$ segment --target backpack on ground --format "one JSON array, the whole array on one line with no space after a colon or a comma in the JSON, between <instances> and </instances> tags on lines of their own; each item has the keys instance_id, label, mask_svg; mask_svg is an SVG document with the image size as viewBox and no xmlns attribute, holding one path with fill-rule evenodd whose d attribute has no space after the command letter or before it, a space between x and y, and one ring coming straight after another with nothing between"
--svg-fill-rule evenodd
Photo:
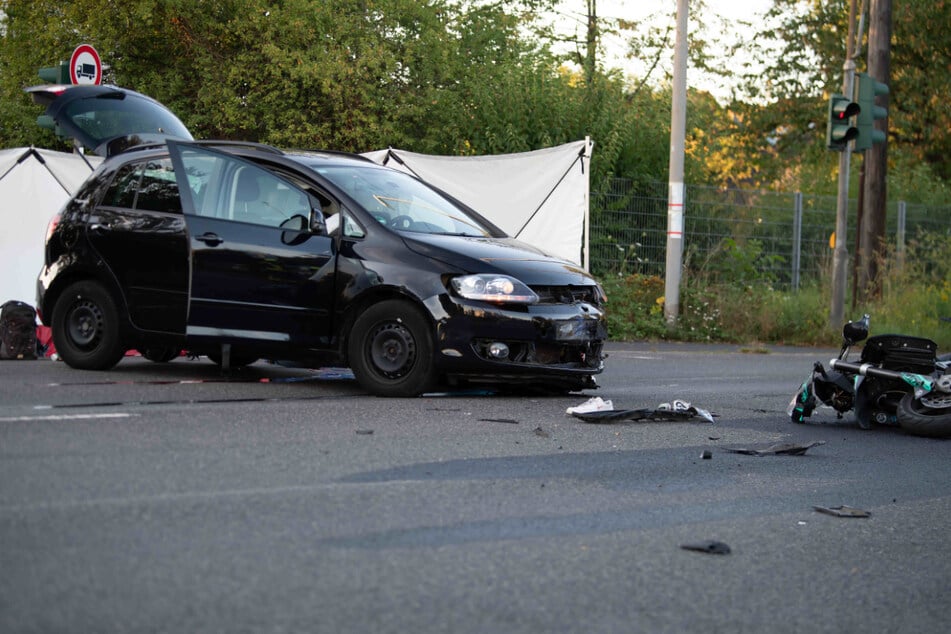
<instances>
[{"instance_id":1,"label":"backpack on ground","mask_svg":"<svg viewBox=\"0 0 951 634\"><path fill-rule=\"evenodd\" d=\"M36 359L36 310L28 304L13 299L0 306L0 359Z\"/></svg>"}]
</instances>

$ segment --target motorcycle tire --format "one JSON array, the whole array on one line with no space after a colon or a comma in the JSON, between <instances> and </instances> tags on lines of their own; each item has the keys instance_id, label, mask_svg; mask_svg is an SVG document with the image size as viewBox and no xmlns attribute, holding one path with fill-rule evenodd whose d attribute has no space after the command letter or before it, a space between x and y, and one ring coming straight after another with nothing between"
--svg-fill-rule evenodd
<instances>
[{"instance_id":1,"label":"motorcycle tire","mask_svg":"<svg viewBox=\"0 0 951 634\"><path fill-rule=\"evenodd\" d=\"M927 407L911 393L907 393L899 402L897 410L897 419L899 424L904 430L913 435L936 438L946 438L951 437L951 407Z\"/></svg>"}]
</instances>

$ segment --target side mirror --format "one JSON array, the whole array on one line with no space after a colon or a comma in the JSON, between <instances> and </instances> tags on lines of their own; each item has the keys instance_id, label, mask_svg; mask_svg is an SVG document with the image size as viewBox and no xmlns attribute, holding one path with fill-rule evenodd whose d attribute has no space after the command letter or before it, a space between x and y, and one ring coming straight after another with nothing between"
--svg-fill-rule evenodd
<instances>
[{"instance_id":1,"label":"side mirror","mask_svg":"<svg viewBox=\"0 0 951 634\"><path fill-rule=\"evenodd\" d=\"M316 235L327 235L327 230L326 221L319 203L316 203L311 210L309 228L311 232Z\"/></svg>"},{"instance_id":2,"label":"side mirror","mask_svg":"<svg viewBox=\"0 0 951 634\"><path fill-rule=\"evenodd\" d=\"M843 336L846 341L852 344L865 340L868 336L869 330L870 316L866 313L862 319L856 322L848 322L843 328Z\"/></svg>"}]
</instances>

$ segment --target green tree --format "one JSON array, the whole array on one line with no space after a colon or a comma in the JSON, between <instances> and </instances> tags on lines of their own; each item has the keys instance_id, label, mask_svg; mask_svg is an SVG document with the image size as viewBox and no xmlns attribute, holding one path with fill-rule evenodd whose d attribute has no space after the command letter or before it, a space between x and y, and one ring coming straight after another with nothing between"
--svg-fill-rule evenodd
<instances>
[{"instance_id":1,"label":"green tree","mask_svg":"<svg viewBox=\"0 0 951 634\"><path fill-rule=\"evenodd\" d=\"M590 137L597 143L593 168L596 180L608 174L661 178L666 168L669 98L662 92L632 90L617 75L598 72L585 81L551 52L538 20L554 0L489 1L469 0L223 0L216 2L177 0L0 0L0 142L6 145L68 146L34 124L39 111L21 90L38 82L37 69L65 59L79 42L93 42L107 66L106 80L153 96L176 112L196 137L262 141L282 146L363 151L389 146L430 153L475 154L524 151Z\"/></svg>"},{"instance_id":2,"label":"green tree","mask_svg":"<svg viewBox=\"0 0 951 634\"><path fill-rule=\"evenodd\" d=\"M745 101L762 103L755 113L759 129L780 122L786 123L788 133L780 137L780 144L798 144L805 140L817 147L822 143L824 111L822 105L830 93L841 92L849 9L849 0L814 1L774 0L773 7L751 50L763 65L763 72L745 76ZM951 75L946 70L951 64L951 32L946 27L951 21L951 0L907 0L901 3L901 11L893 11L889 113L889 155L903 163L906 155L927 162L940 179L951 178ZM866 56L864 47L866 32L861 39L862 47L856 60L859 72L864 69Z\"/></svg>"}]
</instances>

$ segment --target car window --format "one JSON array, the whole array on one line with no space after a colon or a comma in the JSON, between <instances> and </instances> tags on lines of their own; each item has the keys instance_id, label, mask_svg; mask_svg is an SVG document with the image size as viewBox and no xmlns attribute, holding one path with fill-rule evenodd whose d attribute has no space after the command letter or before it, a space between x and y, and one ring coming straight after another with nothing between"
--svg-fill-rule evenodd
<instances>
[{"instance_id":1,"label":"car window","mask_svg":"<svg viewBox=\"0 0 951 634\"><path fill-rule=\"evenodd\" d=\"M177 183L170 158L148 161L143 167L135 208L140 209L173 213L182 213L181 205Z\"/></svg>"},{"instance_id":2,"label":"car window","mask_svg":"<svg viewBox=\"0 0 951 634\"><path fill-rule=\"evenodd\" d=\"M140 175L138 168L138 164L124 165L117 173L103 200L103 205L129 208L133 208Z\"/></svg>"},{"instance_id":3,"label":"car window","mask_svg":"<svg viewBox=\"0 0 951 634\"><path fill-rule=\"evenodd\" d=\"M357 166L323 165L311 163L316 171L339 187L353 198L381 224L399 230L412 232L474 236L491 236L491 230L465 210L415 178L397 171L373 166Z\"/></svg>"},{"instance_id":4,"label":"car window","mask_svg":"<svg viewBox=\"0 0 951 634\"><path fill-rule=\"evenodd\" d=\"M315 203L306 193L287 181L259 167L238 159L194 148L183 148L181 154L194 204L194 212L199 215L268 226L279 227L282 223L295 216L310 217L310 210Z\"/></svg>"},{"instance_id":5,"label":"car window","mask_svg":"<svg viewBox=\"0 0 951 634\"><path fill-rule=\"evenodd\" d=\"M190 140L191 135L181 122L163 106L141 95L125 91L113 91L71 101L65 107L64 117L87 137L94 147L106 140L118 136L148 133L159 133Z\"/></svg>"},{"instance_id":6,"label":"car window","mask_svg":"<svg viewBox=\"0 0 951 634\"><path fill-rule=\"evenodd\" d=\"M164 158L129 164L119 169L103 200L103 205L180 214L182 210L177 184L170 159Z\"/></svg>"}]
</instances>

